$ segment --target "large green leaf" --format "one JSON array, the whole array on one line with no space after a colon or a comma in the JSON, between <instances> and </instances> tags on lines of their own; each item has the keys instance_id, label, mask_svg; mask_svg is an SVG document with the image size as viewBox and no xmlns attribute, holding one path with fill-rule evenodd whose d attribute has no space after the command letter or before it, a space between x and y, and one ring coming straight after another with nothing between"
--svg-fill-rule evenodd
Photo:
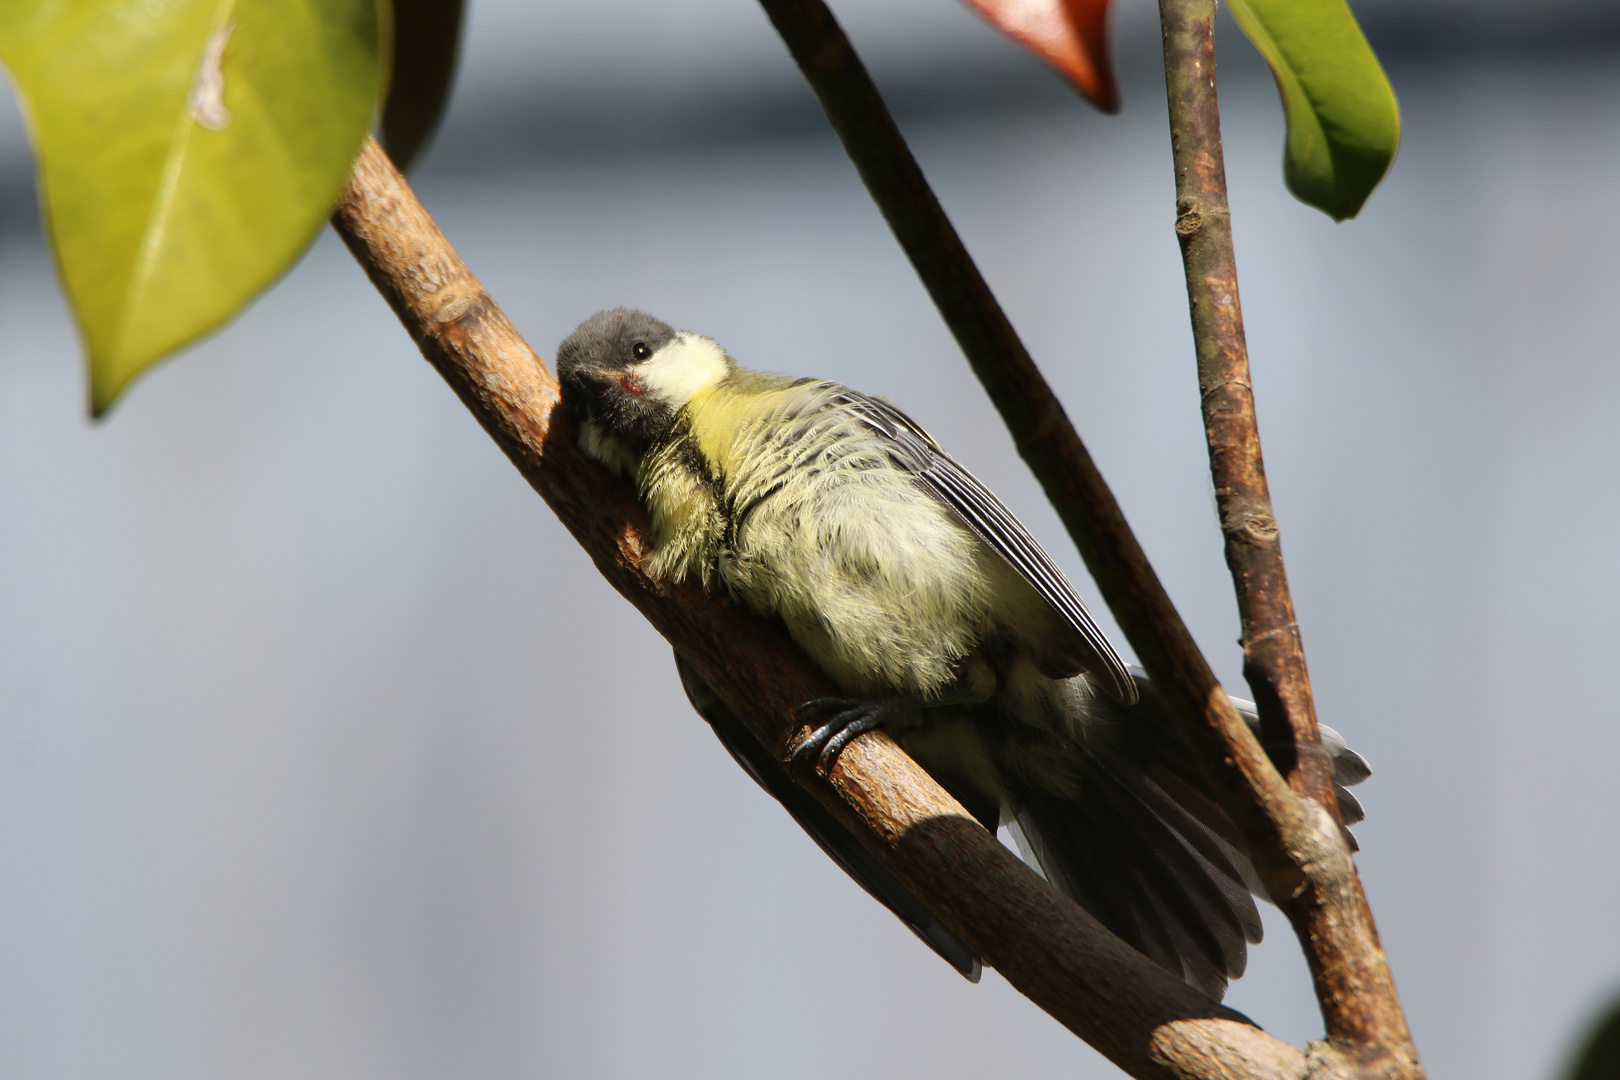
<instances>
[{"instance_id":1,"label":"large green leaf","mask_svg":"<svg viewBox=\"0 0 1620 1080\"><path fill-rule=\"evenodd\" d=\"M1400 122L1397 101L1382 69L1344 0L1227 0L1233 16L1270 65L1283 100L1288 130L1284 162L1285 181L1296 197L1340 220L1355 216L1388 169L1398 146Z\"/></svg>"},{"instance_id":2,"label":"large green leaf","mask_svg":"<svg viewBox=\"0 0 1620 1080\"><path fill-rule=\"evenodd\" d=\"M295 262L328 215L376 110L382 76L383 28L377 0L0 0L0 54L21 92L37 154L42 203L61 275L82 331L90 362L92 410L99 415L148 365L225 322Z\"/></svg>"}]
</instances>

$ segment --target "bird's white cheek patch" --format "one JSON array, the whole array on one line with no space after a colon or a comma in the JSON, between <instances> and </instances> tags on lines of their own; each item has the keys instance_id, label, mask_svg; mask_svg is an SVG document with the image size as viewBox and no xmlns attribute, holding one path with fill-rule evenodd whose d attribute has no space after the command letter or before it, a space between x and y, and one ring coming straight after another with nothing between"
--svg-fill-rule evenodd
<instances>
[{"instance_id":1,"label":"bird's white cheek patch","mask_svg":"<svg viewBox=\"0 0 1620 1080\"><path fill-rule=\"evenodd\" d=\"M699 394L719 383L729 371L729 365L724 352L714 340L683 332L635 369L648 395L675 409L683 407Z\"/></svg>"}]
</instances>

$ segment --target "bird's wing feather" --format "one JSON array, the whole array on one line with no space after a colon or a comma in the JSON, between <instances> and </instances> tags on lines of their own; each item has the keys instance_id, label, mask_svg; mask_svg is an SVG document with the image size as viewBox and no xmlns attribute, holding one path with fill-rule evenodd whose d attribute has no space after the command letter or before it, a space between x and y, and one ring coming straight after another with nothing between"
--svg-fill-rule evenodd
<instances>
[{"instance_id":1,"label":"bird's wing feather","mask_svg":"<svg viewBox=\"0 0 1620 1080\"><path fill-rule=\"evenodd\" d=\"M1099 679L1105 692L1128 704L1136 699L1136 686L1124 663L1095 622L1071 583L1017 518L980 481L947 454L922 428L886 400L846 389L829 400L829 405L855 417L887 440L894 461L912 475L919 486L947 508L1022 577L1060 615L1074 634L1080 667Z\"/></svg>"}]
</instances>

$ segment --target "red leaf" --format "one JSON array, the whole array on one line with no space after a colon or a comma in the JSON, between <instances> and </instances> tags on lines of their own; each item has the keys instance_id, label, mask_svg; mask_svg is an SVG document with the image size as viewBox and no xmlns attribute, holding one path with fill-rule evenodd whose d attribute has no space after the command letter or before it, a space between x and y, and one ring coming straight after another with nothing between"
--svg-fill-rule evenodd
<instances>
[{"instance_id":1,"label":"red leaf","mask_svg":"<svg viewBox=\"0 0 1620 1080\"><path fill-rule=\"evenodd\" d=\"M1059 70L1096 106L1108 113L1118 112L1119 98L1108 46L1106 28L1109 0L964 0L968 5L994 26Z\"/></svg>"}]
</instances>

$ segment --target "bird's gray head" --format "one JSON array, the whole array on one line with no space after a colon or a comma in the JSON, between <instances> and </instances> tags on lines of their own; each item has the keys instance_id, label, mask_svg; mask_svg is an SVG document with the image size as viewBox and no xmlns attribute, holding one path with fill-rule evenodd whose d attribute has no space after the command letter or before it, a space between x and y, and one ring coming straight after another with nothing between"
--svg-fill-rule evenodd
<instances>
[{"instance_id":1,"label":"bird's gray head","mask_svg":"<svg viewBox=\"0 0 1620 1080\"><path fill-rule=\"evenodd\" d=\"M564 402L580 425L583 445L594 456L621 472L632 471L638 458L671 432L680 409L726 376L732 362L713 340L672 328L660 320L637 310L619 308L597 313L577 327L558 347L557 368Z\"/></svg>"}]
</instances>

